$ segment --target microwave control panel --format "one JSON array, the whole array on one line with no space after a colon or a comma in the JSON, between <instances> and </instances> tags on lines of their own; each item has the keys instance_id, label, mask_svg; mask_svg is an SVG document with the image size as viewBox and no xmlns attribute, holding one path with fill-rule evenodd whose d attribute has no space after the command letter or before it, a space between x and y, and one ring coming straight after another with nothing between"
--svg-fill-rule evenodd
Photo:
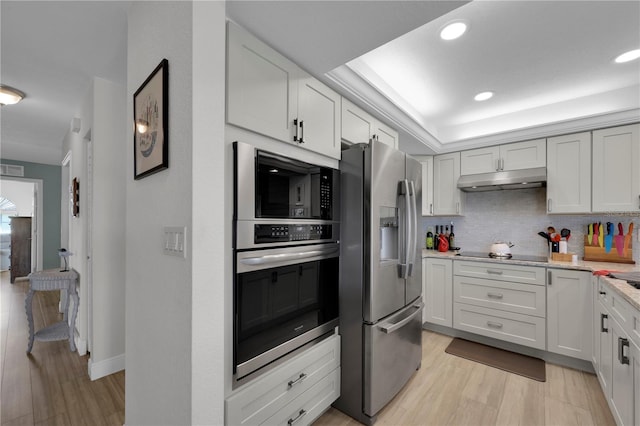
<instances>
[{"instance_id":1,"label":"microwave control panel","mask_svg":"<svg viewBox=\"0 0 640 426\"><path fill-rule=\"evenodd\" d=\"M332 238L332 225L328 224L313 224L309 225L305 224L256 224L254 228L254 240L255 244L266 243L323 240Z\"/></svg>"}]
</instances>

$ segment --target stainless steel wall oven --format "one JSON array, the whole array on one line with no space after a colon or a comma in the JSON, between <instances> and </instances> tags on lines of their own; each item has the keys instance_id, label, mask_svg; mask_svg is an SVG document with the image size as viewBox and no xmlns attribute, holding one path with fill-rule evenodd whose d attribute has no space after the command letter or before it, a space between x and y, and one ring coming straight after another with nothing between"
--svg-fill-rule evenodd
<instances>
[{"instance_id":1,"label":"stainless steel wall oven","mask_svg":"<svg viewBox=\"0 0 640 426\"><path fill-rule=\"evenodd\" d=\"M299 348L333 331L338 324L338 306L340 211L339 199L340 177L338 170L311 164L261 150L245 143L234 142L234 289L233 375L236 381L242 380Z\"/></svg>"}]
</instances>

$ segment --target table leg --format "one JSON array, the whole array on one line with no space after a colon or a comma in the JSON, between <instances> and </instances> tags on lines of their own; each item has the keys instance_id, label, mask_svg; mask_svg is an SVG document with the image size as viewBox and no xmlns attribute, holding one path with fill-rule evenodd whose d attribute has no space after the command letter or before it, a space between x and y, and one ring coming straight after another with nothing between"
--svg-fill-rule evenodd
<instances>
[{"instance_id":1,"label":"table leg","mask_svg":"<svg viewBox=\"0 0 640 426\"><path fill-rule=\"evenodd\" d=\"M25 307L27 316L29 331L29 335L27 353L30 353L32 349L34 340L34 325L32 309L32 302L34 291L30 289L25 299Z\"/></svg>"},{"instance_id":2,"label":"table leg","mask_svg":"<svg viewBox=\"0 0 640 426\"><path fill-rule=\"evenodd\" d=\"M75 282L72 282L67 293L67 298L71 297L73 302L73 308L71 313L71 317L69 325L69 343L70 351L74 352L76 349L74 338L75 336L75 325L78 308L79 300ZM68 312L68 305L69 301L67 300L67 310Z\"/></svg>"}]
</instances>

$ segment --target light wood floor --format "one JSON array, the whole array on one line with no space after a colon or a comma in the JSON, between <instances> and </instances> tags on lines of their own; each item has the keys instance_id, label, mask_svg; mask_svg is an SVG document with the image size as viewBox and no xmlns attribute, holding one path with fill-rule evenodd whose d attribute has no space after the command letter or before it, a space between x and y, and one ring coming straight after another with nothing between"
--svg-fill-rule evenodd
<instances>
[{"instance_id":1,"label":"light wood floor","mask_svg":"<svg viewBox=\"0 0 640 426\"><path fill-rule=\"evenodd\" d=\"M10 284L9 272L2 272L0 282L1 335L0 344L1 359L0 370L1 379L0 398L0 421L2 425L120 425L124 424L125 388L125 374L121 372L93 381L89 379L87 371L88 355L80 357L76 352L70 352L67 341L49 342L35 342L31 354L27 355L28 328L24 302L29 282L18 282ZM36 292L33 301L34 324L36 330L63 319L57 311L59 292Z\"/></svg>"},{"instance_id":2,"label":"light wood floor","mask_svg":"<svg viewBox=\"0 0 640 426\"><path fill-rule=\"evenodd\" d=\"M616 425L595 375L546 363L547 382L539 382L451 355L444 352L450 341L450 337L423 330L423 353L422 366L396 398L380 412L376 425L468 425L472 426L487 425L555 425L559 426L580 425ZM332 408L315 422L314 426L333 425L352 426L360 423Z\"/></svg>"}]
</instances>

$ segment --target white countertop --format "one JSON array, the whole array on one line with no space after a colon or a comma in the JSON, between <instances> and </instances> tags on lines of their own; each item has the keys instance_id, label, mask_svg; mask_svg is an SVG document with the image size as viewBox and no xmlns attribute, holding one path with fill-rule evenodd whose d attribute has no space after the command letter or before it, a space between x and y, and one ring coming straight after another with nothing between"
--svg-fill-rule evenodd
<instances>
[{"instance_id":1,"label":"white countertop","mask_svg":"<svg viewBox=\"0 0 640 426\"><path fill-rule=\"evenodd\" d=\"M606 271L625 272L640 272L640 265L636 264L627 264L603 262L593 262L580 260L576 263L555 261L551 260L544 262L527 261L510 259L482 258L463 256L456 255L456 252L441 252L423 249L422 254L422 258L449 258L453 260L464 260L479 261L493 263L505 263L522 265L527 266L534 266L550 268L579 270L591 272L606 270ZM637 309L640 310L640 289L636 289L625 281L603 276L607 283Z\"/></svg>"}]
</instances>

